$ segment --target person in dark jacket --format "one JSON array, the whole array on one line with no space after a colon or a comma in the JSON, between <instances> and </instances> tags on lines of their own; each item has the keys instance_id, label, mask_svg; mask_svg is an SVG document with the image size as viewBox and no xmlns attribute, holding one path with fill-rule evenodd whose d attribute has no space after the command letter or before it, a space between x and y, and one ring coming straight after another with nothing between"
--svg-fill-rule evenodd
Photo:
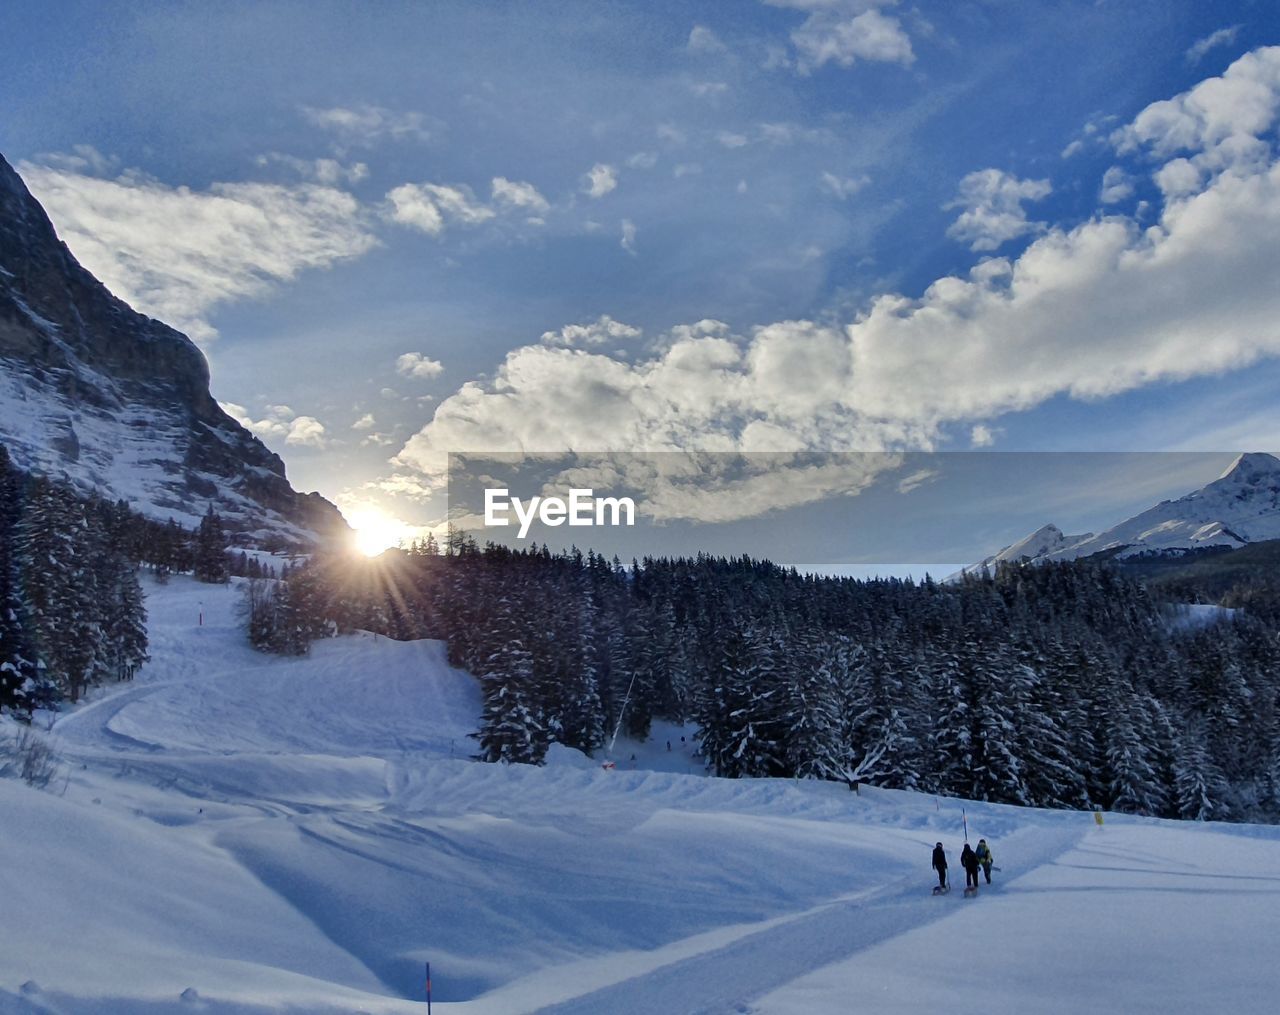
<instances>
[{"instance_id":1,"label":"person in dark jacket","mask_svg":"<svg viewBox=\"0 0 1280 1015\"><path fill-rule=\"evenodd\" d=\"M966 841L961 857L961 863L966 873L966 891L970 888L977 889L978 885L978 875L979 863L977 855Z\"/></svg>"},{"instance_id":2,"label":"person in dark jacket","mask_svg":"<svg viewBox=\"0 0 1280 1015\"><path fill-rule=\"evenodd\" d=\"M985 839L980 839L975 851L976 857L983 871L985 878L987 884L991 884L991 871L993 864L993 856Z\"/></svg>"},{"instance_id":3,"label":"person in dark jacket","mask_svg":"<svg viewBox=\"0 0 1280 1015\"><path fill-rule=\"evenodd\" d=\"M947 862L942 843L938 842L933 850L932 859L932 867L937 872L939 880L939 889L945 889L947 884Z\"/></svg>"}]
</instances>

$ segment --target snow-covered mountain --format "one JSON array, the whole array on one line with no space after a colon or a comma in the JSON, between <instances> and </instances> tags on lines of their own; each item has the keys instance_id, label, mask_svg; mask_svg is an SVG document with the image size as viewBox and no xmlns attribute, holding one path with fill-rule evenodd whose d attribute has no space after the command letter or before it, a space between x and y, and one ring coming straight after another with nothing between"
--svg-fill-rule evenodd
<instances>
[{"instance_id":1,"label":"snow-covered mountain","mask_svg":"<svg viewBox=\"0 0 1280 1015\"><path fill-rule=\"evenodd\" d=\"M1165 501L1098 534L1067 536L1051 523L972 566L966 572L978 572L999 562L1030 562L1073 560L1105 552L1124 557L1147 553L1171 553L1213 547L1237 548L1251 543L1280 538L1280 460L1266 453L1241 454L1219 478L1198 490L1175 500Z\"/></svg>"},{"instance_id":2,"label":"snow-covered mountain","mask_svg":"<svg viewBox=\"0 0 1280 1015\"><path fill-rule=\"evenodd\" d=\"M0 438L15 464L30 471L62 477L84 490L127 500L142 513L194 525L212 503L231 529L262 541L272 537L308 542L346 528L335 508L316 494L300 495L288 484L282 460L221 409L210 393L208 365L189 338L160 322L137 313L113 295L76 261L16 172L0 156Z\"/></svg>"},{"instance_id":3,"label":"snow-covered mountain","mask_svg":"<svg viewBox=\"0 0 1280 1015\"><path fill-rule=\"evenodd\" d=\"M985 568L992 568L999 562L1016 562L1032 559L1045 558L1077 543L1092 538L1092 533L1074 536L1065 535L1056 525L1048 524L1026 537L985 558L966 570L978 572Z\"/></svg>"}]
</instances>

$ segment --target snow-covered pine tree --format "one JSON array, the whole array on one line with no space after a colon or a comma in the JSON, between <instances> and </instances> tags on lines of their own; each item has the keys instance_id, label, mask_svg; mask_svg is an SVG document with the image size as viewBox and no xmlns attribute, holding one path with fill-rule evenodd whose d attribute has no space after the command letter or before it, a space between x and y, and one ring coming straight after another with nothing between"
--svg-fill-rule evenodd
<instances>
[{"instance_id":1,"label":"snow-covered pine tree","mask_svg":"<svg viewBox=\"0 0 1280 1015\"><path fill-rule=\"evenodd\" d=\"M842 664L847 668L848 646L846 640L837 636L821 640L812 633L785 649L780 714L785 747L784 763L787 770L797 778L847 779L851 765L842 735L841 694Z\"/></svg>"},{"instance_id":2,"label":"snow-covered pine tree","mask_svg":"<svg viewBox=\"0 0 1280 1015\"><path fill-rule=\"evenodd\" d=\"M210 504L196 534L193 553L194 575L198 581L213 584L224 584L230 580L230 564L228 556L228 539L220 517Z\"/></svg>"},{"instance_id":3,"label":"snow-covered pine tree","mask_svg":"<svg viewBox=\"0 0 1280 1015\"><path fill-rule=\"evenodd\" d=\"M533 656L518 633L521 625L516 613L519 604L507 596L500 600L485 639L492 647L480 677L484 701L480 729L473 735L480 744L479 759L491 762L542 764L550 742L541 704L535 699L536 687Z\"/></svg>"},{"instance_id":4,"label":"snow-covered pine tree","mask_svg":"<svg viewBox=\"0 0 1280 1015\"><path fill-rule=\"evenodd\" d=\"M15 557L23 622L29 632L43 677L75 703L88 682L96 648L98 619L94 585L87 558L87 530L83 505L63 488L41 479L32 483L17 533Z\"/></svg>"}]
</instances>

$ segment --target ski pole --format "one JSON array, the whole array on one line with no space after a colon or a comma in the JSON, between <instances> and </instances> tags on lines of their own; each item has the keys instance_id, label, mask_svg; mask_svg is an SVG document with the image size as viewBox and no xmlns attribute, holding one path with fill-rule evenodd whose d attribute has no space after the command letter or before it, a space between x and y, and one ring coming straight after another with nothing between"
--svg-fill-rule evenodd
<instances>
[{"instance_id":1,"label":"ski pole","mask_svg":"<svg viewBox=\"0 0 1280 1015\"><path fill-rule=\"evenodd\" d=\"M430 962L425 963L426 975L426 997L428 1009L428 1015L431 1013L432 1001L432 985L430 967Z\"/></svg>"}]
</instances>

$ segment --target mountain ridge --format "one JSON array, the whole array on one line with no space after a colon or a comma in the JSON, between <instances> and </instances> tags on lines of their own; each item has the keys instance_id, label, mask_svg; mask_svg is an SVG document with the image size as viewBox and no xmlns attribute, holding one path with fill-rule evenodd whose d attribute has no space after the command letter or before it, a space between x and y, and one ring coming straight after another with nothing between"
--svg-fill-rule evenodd
<instances>
[{"instance_id":1,"label":"mountain ridge","mask_svg":"<svg viewBox=\"0 0 1280 1015\"><path fill-rule=\"evenodd\" d=\"M18 174L0 154L0 438L19 468L65 479L84 491L126 500L143 514L192 524L212 505L231 530L253 543L314 543L342 534L347 526L334 506L317 494L300 494L289 484L282 459L220 407L211 394L208 364L199 348L184 334L129 307L78 263Z\"/></svg>"},{"instance_id":2,"label":"mountain ridge","mask_svg":"<svg viewBox=\"0 0 1280 1015\"><path fill-rule=\"evenodd\" d=\"M975 574L1000 562L1025 563L1074 560L1105 553L1120 559L1143 554L1177 554L1207 548L1237 549L1250 544L1280 538L1280 459L1264 452L1242 452L1218 478L1180 498L1165 500L1099 533L1067 537L1052 523L961 571Z\"/></svg>"}]
</instances>

